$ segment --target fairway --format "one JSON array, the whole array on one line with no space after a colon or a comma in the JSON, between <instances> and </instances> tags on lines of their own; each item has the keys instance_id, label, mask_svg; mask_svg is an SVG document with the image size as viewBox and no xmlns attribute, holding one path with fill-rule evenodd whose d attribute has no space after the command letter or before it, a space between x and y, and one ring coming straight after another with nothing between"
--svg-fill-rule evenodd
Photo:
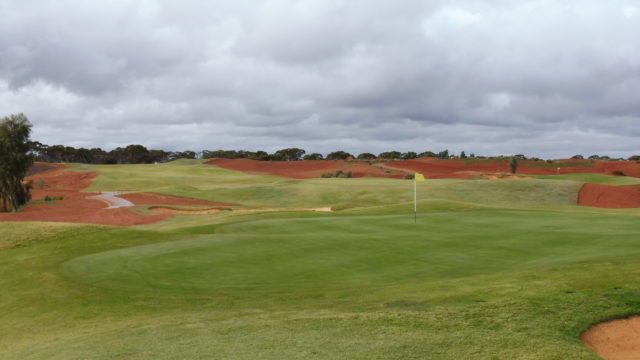
<instances>
[{"instance_id":1,"label":"fairway","mask_svg":"<svg viewBox=\"0 0 640 360\"><path fill-rule=\"evenodd\" d=\"M582 178L552 177L516 180L429 180L419 185L418 222L413 224L412 181L389 179L321 179L295 180L243 174L194 161L179 161L161 165L77 166L74 171L101 171L90 191L145 191L239 204L234 209L256 210L199 215L179 215L159 223L131 227L38 223L1 223L0 258L0 359L426 359L598 359L580 342L579 335L594 323L639 312L640 304L640 226L638 209L612 210L574 206ZM288 207L332 206L332 213L288 211ZM596 181L615 183L601 175Z\"/></svg>"}]
</instances>

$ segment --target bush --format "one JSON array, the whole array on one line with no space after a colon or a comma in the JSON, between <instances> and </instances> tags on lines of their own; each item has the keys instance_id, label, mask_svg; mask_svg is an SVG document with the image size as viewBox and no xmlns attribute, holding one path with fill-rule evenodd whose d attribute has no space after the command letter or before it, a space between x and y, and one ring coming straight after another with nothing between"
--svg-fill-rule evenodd
<instances>
[{"instance_id":1,"label":"bush","mask_svg":"<svg viewBox=\"0 0 640 360\"><path fill-rule=\"evenodd\" d=\"M613 175L618 176L625 176L627 175L623 172L619 170L614 170L612 173Z\"/></svg>"},{"instance_id":2,"label":"bush","mask_svg":"<svg viewBox=\"0 0 640 360\"><path fill-rule=\"evenodd\" d=\"M405 175L404 178L405 179L411 180L414 179L414 175L413 173L409 173Z\"/></svg>"},{"instance_id":3,"label":"bush","mask_svg":"<svg viewBox=\"0 0 640 360\"><path fill-rule=\"evenodd\" d=\"M334 174L332 173L323 173L321 176L321 178L330 178L334 177Z\"/></svg>"}]
</instances>

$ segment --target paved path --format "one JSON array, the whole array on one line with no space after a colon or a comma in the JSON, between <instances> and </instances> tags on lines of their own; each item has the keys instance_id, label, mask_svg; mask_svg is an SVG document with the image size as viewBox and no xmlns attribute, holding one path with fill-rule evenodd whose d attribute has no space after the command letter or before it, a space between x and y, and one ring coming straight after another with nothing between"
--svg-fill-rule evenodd
<instances>
[{"instance_id":1,"label":"paved path","mask_svg":"<svg viewBox=\"0 0 640 360\"><path fill-rule=\"evenodd\" d=\"M101 192L101 194L93 196L87 197L89 199L94 199L104 201L110 205L105 209L114 209L123 207L127 207L134 206L133 203L125 199L118 197L119 192Z\"/></svg>"}]
</instances>

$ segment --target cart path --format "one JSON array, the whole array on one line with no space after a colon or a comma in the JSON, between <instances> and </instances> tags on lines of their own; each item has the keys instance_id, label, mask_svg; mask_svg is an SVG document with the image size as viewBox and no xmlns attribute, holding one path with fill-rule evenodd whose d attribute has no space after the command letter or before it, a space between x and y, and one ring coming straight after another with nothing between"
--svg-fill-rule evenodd
<instances>
[{"instance_id":1,"label":"cart path","mask_svg":"<svg viewBox=\"0 0 640 360\"><path fill-rule=\"evenodd\" d=\"M118 197L119 192L101 192L99 195L89 196L88 199L92 199L104 201L109 205L106 209L115 209L123 207L130 207L135 205L135 204L125 199Z\"/></svg>"}]
</instances>

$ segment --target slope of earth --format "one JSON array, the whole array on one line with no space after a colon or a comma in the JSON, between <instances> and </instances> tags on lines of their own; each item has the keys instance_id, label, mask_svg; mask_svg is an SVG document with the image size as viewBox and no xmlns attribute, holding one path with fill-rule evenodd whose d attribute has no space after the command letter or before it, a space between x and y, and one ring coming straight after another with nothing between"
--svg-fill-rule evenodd
<instances>
[{"instance_id":1,"label":"slope of earth","mask_svg":"<svg viewBox=\"0 0 640 360\"><path fill-rule=\"evenodd\" d=\"M578 205L584 206L610 208L614 209L625 208L640 208L640 186L636 185L632 186L615 186L595 184L587 184L589 183L583 185L578 195Z\"/></svg>"},{"instance_id":2,"label":"slope of earth","mask_svg":"<svg viewBox=\"0 0 640 360\"><path fill-rule=\"evenodd\" d=\"M82 225L40 228L40 223L0 223L0 231L11 241L22 241L24 246L0 250L0 291L0 355L0 359L189 359L222 358L247 359L377 359L598 359L578 339L581 332L601 319L637 311L640 245L637 238L640 226L633 212L614 214L597 208L589 212L528 211L484 206L462 210L454 203L443 202L433 211L423 201L416 225L406 211L410 206L327 213L279 213L199 218L199 224L156 230L156 224L133 228Z\"/></svg>"},{"instance_id":3,"label":"slope of earth","mask_svg":"<svg viewBox=\"0 0 640 360\"><path fill-rule=\"evenodd\" d=\"M510 173L509 159L453 159L447 160L432 158L420 158L413 160L399 160L385 163L384 166L388 168L419 172L430 178L474 178L483 173ZM611 161L589 160L576 160L570 159L549 161L519 160L517 170L517 174L534 175L596 174L614 175L620 172L628 176L640 177L640 164L636 161Z\"/></svg>"},{"instance_id":4,"label":"slope of earth","mask_svg":"<svg viewBox=\"0 0 640 360\"><path fill-rule=\"evenodd\" d=\"M205 215L178 215L166 221L135 227L0 221L0 359L310 359L598 359L580 342L580 333L602 320L639 313L640 210L575 207L582 182L563 179L483 180L439 179L418 183L418 216L413 222L413 181L378 178L305 180L250 175L191 160L154 165L75 166L75 171L100 172L86 191L136 191L240 204L258 209L334 207L334 212L250 211L239 213L228 211Z\"/></svg>"},{"instance_id":5,"label":"slope of earth","mask_svg":"<svg viewBox=\"0 0 640 360\"><path fill-rule=\"evenodd\" d=\"M84 172L69 171L63 164L55 164L37 163L35 174L25 179L33 182L32 201L17 213L0 213L0 221L39 221L84 223L125 226L147 224L171 218L170 214L157 214L147 215L134 212L124 208L112 209L106 209L107 205L102 201L89 198L98 193L83 192L100 173L96 171ZM136 193L121 196L132 200L137 205L231 205L224 203L220 203L202 200L182 198L156 194ZM54 198L55 200L45 201L45 197Z\"/></svg>"},{"instance_id":6,"label":"slope of earth","mask_svg":"<svg viewBox=\"0 0 640 360\"><path fill-rule=\"evenodd\" d=\"M327 173L334 174L339 170L346 174L351 171L353 177L357 178L362 177L370 177L403 178L407 173L401 170L385 168L366 161L350 160L345 160L293 161L289 162L283 161L259 161L248 159L215 159L206 163L231 170L240 171L252 174L257 174L270 175L298 179L317 178Z\"/></svg>"}]
</instances>

